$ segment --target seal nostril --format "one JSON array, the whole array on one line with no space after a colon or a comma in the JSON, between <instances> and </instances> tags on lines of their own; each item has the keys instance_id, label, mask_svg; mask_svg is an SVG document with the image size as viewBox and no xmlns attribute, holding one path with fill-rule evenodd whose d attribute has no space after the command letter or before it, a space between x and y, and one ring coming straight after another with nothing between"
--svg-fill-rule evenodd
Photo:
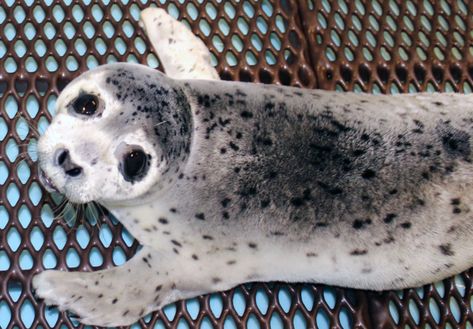
<instances>
[{"instance_id":1,"label":"seal nostril","mask_svg":"<svg viewBox=\"0 0 473 329\"><path fill-rule=\"evenodd\" d=\"M76 167L65 171L66 174L72 177L74 177L79 176L82 172L82 168L80 167Z\"/></svg>"},{"instance_id":2,"label":"seal nostril","mask_svg":"<svg viewBox=\"0 0 473 329\"><path fill-rule=\"evenodd\" d=\"M60 166L64 164L64 163L68 157L69 153L67 150L61 149L63 150L58 150L57 154L58 154L57 158L57 162Z\"/></svg>"}]
</instances>

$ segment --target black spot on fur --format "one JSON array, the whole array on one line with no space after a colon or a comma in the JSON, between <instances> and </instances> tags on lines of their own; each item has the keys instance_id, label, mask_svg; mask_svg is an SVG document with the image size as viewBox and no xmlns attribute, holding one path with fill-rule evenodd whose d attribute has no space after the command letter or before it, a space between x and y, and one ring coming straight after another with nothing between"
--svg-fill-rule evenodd
<instances>
[{"instance_id":1,"label":"black spot on fur","mask_svg":"<svg viewBox=\"0 0 473 329\"><path fill-rule=\"evenodd\" d=\"M360 219L355 219L353 222L352 227L355 229L361 229L365 227L366 225L370 225L372 223L371 219L362 220Z\"/></svg>"},{"instance_id":2,"label":"black spot on fur","mask_svg":"<svg viewBox=\"0 0 473 329\"><path fill-rule=\"evenodd\" d=\"M461 201L461 199L459 198L454 198L452 199L451 200L451 205L460 205Z\"/></svg>"},{"instance_id":3,"label":"black spot on fur","mask_svg":"<svg viewBox=\"0 0 473 329\"><path fill-rule=\"evenodd\" d=\"M361 250L360 249L356 249L352 251L351 250L350 255L356 256L365 255L369 252L365 249Z\"/></svg>"},{"instance_id":4,"label":"black spot on fur","mask_svg":"<svg viewBox=\"0 0 473 329\"><path fill-rule=\"evenodd\" d=\"M249 119L253 117L253 113L245 110L246 111L243 111L240 113L241 117L245 119Z\"/></svg>"},{"instance_id":5,"label":"black spot on fur","mask_svg":"<svg viewBox=\"0 0 473 329\"><path fill-rule=\"evenodd\" d=\"M261 203L261 208L265 208L269 206L270 202L270 200L264 199L266 200L262 200Z\"/></svg>"},{"instance_id":6,"label":"black spot on fur","mask_svg":"<svg viewBox=\"0 0 473 329\"><path fill-rule=\"evenodd\" d=\"M370 169L367 169L363 171L361 175L363 177L361 178L367 179L371 179L375 177L376 175L375 171L374 171Z\"/></svg>"},{"instance_id":7,"label":"black spot on fur","mask_svg":"<svg viewBox=\"0 0 473 329\"><path fill-rule=\"evenodd\" d=\"M354 156L358 157L366 153L365 150L359 149L355 150L354 149L353 154Z\"/></svg>"},{"instance_id":8,"label":"black spot on fur","mask_svg":"<svg viewBox=\"0 0 473 329\"><path fill-rule=\"evenodd\" d=\"M390 213L388 214L387 214L383 220L386 223L391 223L397 216L396 214Z\"/></svg>"},{"instance_id":9,"label":"black spot on fur","mask_svg":"<svg viewBox=\"0 0 473 329\"><path fill-rule=\"evenodd\" d=\"M182 247L182 244L180 243L176 240L171 240L171 243L175 245L175 246Z\"/></svg>"},{"instance_id":10,"label":"black spot on fur","mask_svg":"<svg viewBox=\"0 0 473 329\"><path fill-rule=\"evenodd\" d=\"M405 229L407 229L411 228L412 224L409 222L405 222L400 225L400 226Z\"/></svg>"},{"instance_id":11,"label":"black spot on fur","mask_svg":"<svg viewBox=\"0 0 473 329\"><path fill-rule=\"evenodd\" d=\"M221 202L222 206L225 208L228 206L231 201L232 200L228 198L224 198Z\"/></svg>"},{"instance_id":12,"label":"black spot on fur","mask_svg":"<svg viewBox=\"0 0 473 329\"><path fill-rule=\"evenodd\" d=\"M168 220L165 218L159 218L159 220L158 221L162 224L168 224Z\"/></svg>"},{"instance_id":13,"label":"black spot on fur","mask_svg":"<svg viewBox=\"0 0 473 329\"><path fill-rule=\"evenodd\" d=\"M229 143L229 144L232 149L232 150L237 151L240 149L237 145L232 142Z\"/></svg>"},{"instance_id":14,"label":"black spot on fur","mask_svg":"<svg viewBox=\"0 0 473 329\"><path fill-rule=\"evenodd\" d=\"M300 206L304 205L304 200L302 198L298 197L294 198L293 197L290 201L292 205L296 207L300 207Z\"/></svg>"},{"instance_id":15,"label":"black spot on fur","mask_svg":"<svg viewBox=\"0 0 473 329\"><path fill-rule=\"evenodd\" d=\"M230 119L222 120L224 119L220 118L218 120L219 124L223 127L227 126L231 121Z\"/></svg>"},{"instance_id":16,"label":"black spot on fur","mask_svg":"<svg viewBox=\"0 0 473 329\"><path fill-rule=\"evenodd\" d=\"M253 249L256 249L257 248L257 244L255 243L250 242L249 244L248 242L248 246Z\"/></svg>"},{"instance_id":17,"label":"black spot on fur","mask_svg":"<svg viewBox=\"0 0 473 329\"><path fill-rule=\"evenodd\" d=\"M438 125L437 129L439 133L442 143L444 149L450 156L457 157L462 157L466 160L469 159L471 153L470 144L470 136L467 132L457 129L453 127L448 123L447 124Z\"/></svg>"},{"instance_id":18,"label":"black spot on fur","mask_svg":"<svg viewBox=\"0 0 473 329\"><path fill-rule=\"evenodd\" d=\"M439 248L442 254L448 256L453 256L454 254L453 250L452 252L452 247L450 243L445 244L439 245Z\"/></svg>"},{"instance_id":19,"label":"black spot on fur","mask_svg":"<svg viewBox=\"0 0 473 329\"><path fill-rule=\"evenodd\" d=\"M198 213L194 215L196 216L195 217L200 220L205 220L205 214L203 213Z\"/></svg>"},{"instance_id":20,"label":"black spot on fur","mask_svg":"<svg viewBox=\"0 0 473 329\"><path fill-rule=\"evenodd\" d=\"M415 125L416 125L416 129L415 127L412 131L414 133L421 134L425 131L423 131L424 127L424 125L421 121L417 120L413 120Z\"/></svg>"}]
</instances>

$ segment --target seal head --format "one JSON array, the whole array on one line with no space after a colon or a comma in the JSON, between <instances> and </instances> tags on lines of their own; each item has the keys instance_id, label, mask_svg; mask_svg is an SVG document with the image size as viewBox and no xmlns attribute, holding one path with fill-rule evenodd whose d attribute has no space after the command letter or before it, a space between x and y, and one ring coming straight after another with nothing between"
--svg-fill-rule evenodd
<instances>
[{"instance_id":1,"label":"seal head","mask_svg":"<svg viewBox=\"0 0 473 329\"><path fill-rule=\"evenodd\" d=\"M170 79L154 70L140 65L119 63L121 64L103 66L83 74L64 89L57 101L57 114L50 127L39 141L38 148L41 177L44 185L51 190L57 190L74 203L85 203L93 200L107 204L133 202L163 190L172 182L171 173L175 176L186 160L190 149L192 125L190 106L182 90Z\"/></svg>"}]
</instances>

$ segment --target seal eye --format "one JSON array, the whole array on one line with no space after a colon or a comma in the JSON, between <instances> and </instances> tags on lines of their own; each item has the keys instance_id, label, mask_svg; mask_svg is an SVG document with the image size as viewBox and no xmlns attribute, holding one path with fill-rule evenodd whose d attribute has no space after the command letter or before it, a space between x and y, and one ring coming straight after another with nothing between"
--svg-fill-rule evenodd
<instances>
[{"instance_id":1,"label":"seal eye","mask_svg":"<svg viewBox=\"0 0 473 329\"><path fill-rule=\"evenodd\" d=\"M75 100L73 104L73 108L76 113L78 114L90 116L94 114L95 114L96 111L98 107L98 99L95 95L87 94L80 94Z\"/></svg>"},{"instance_id":2,"label":"seal eye","mask_svg":"<svg viewBox=\"0 0 473 329\"><path fill-rule=\"evenodd\" d=\"M123 172L124 176L127 181L134 181L143 177L143 175L147 166L147 156L143 151L139 150L133 150L125 155L123 163Z\"/></svg>"}]
</instances>

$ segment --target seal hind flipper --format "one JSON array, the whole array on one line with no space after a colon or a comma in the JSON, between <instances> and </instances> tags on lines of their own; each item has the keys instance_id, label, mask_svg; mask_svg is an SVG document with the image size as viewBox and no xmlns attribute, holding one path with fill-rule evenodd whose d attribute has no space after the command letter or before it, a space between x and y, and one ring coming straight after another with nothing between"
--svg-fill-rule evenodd
<instances>
[{"instance_id":1,"label":"seal hind flipper","mask_svg":"<svg viewBox=\"0 0 473 329\"><path fill-rule=\"evenodd\" d=\"M207 79L218 80L219 76L216 70L210 63L210 52L203 42L197 37L182 23L176 20L168 14L164 9L156 8L148 8L141 12L140 24L144 29L154 49L157 53L164 67L166 74L170 77L177 79Z\"/></svg>"}]
</instances>

